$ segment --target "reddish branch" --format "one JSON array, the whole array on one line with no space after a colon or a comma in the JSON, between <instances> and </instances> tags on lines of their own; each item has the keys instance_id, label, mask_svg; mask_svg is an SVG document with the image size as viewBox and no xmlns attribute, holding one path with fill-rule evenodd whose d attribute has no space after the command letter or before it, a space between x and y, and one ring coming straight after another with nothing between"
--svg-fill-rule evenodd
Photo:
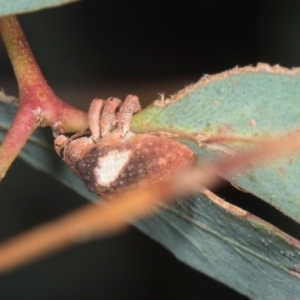
<instances>
[{"instance_id":1,"label":"reddish branch","mask_svg":"<svg viewBox=\"0 0 300 300\"><path fill-rule=\"evenodd\" d=\"M87 120L86 113L71 106L59 99L48 85L37 64L16 17L14 16L0 18L0 31L9 56L12 63L19 87L20 106L16 116L11 126L0 147L0 179L4 177L7 170L25 144L28 138L37 127L42 126L50 126L57 131L62 132L76 132L87 128Z\"/></svg>"}]
</instances>

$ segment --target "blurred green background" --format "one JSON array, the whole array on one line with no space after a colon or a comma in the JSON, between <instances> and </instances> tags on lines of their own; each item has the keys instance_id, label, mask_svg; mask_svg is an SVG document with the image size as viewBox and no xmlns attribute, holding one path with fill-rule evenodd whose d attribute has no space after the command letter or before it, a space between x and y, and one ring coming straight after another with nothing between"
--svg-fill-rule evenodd
<instances>
[{"instance_id":1,"label":"blurred green background","mask_svg":"<svg viewBox=\"0 0 300 300\"><path fill-rule=\"evenodd\" d=\"M62 99L84 109L88 108L89 102L95 97L117 96L123 99L128 93L137 94L145 105L158 97L158 93L164 92L168 95L197 80L205 74L213 74L230 68L263 62L291 67L300 65L300 1L247 1L215 1L188 0L183 2L157 1L106 1L88 0L65 6L18 16L38 62L49 83ZM241 299L245 298L219 283L199 273L179 262L166 250L135 229L131 228L117 235L79 246L4 275L0 277L0 300L65 299L132 299L215 299L220 298ZM0 241L43 222L51 220L87 202L81 198L48 176L33 169L18 159L0 185ZM247 194L228 188L216 192L280 227L285 231L299 238L299 227L285 219L281 214ZM0 85L8 94L17 95L17 85L4 47L0 43Z\"/></svg>"}]
</instances>

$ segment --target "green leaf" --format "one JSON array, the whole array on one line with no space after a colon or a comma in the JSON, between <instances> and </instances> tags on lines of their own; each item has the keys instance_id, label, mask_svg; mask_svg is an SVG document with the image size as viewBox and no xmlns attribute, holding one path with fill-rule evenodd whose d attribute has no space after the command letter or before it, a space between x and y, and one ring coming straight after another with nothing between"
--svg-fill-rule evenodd
<instances>
[{"instance_id":1,"label":"green leaf","mask_svg":"<svg viewBox=\"0 0 300 300\"><path fill-rule=\"evenodd\" d=\"M177 257L194 268L229 286L253 299L297 299L300 291L300 243L273 226L250 214L222 200L210 192L204 194L191 195L188 199L166 208L151 218L138 222L136 226L153 238L163 244ZM153 129L167 130L174 129L189 132L207 132L211 134L218 133L220 128L230 128L235 135L251 137L258 135L270 136L299 127L297 101L297 95L300 91L300 76L297 71L293 72L282 69L277 70L261 67L257 69L252 68L237 70L205 80L188 89L189 93L182 93L179 98L170 103L166 102L153 105L134 117L132 129L138 131ZM279 168L284 167L285 173L297 176L297 167L295 158L288 165L286 158L266 167L253 170L242 177L248 178L247 189L254 193L263 193L276 195L277 203L281 208L299 211L295 199L289 197L298 195L297 186L292 192L288 189L294 184L280 177L284 172L274 172ZM52 143L47 142L44 131L40 131L27 143L35 145L21 154L32 165L55 176L62 182L68 177L69 187L85 195L86 189L75 181L71 181L72 174L65 175L65 165L58 157L49 155L49 151L53 154ZM200 148L194 143L186 142L198 155L200 159L207 160L220 154L216 149L206 147ZM5 112L7 105L0 107L0 126L5 130L10 122L9 110ZM256 126L251 126L250 120L256 120ZM284 191L277 191L283 187ZM239 185L245 187L237 180Z\"/></svg>"},{"instance_id":2,"label":"green leaf","mask_svg":"<svg viewBox=\"0 0 300 300\"><path fill-rule=\"evenodd\" d=\"M136 224L138 228L165 246L179 259L192 267L229 286L252 299L297 299L300 291L300 242L286 235L271 225L236 207L228 204L210 192L206 198L204 195L195 195L158 213L150 218ZM198 287L201 288L201 282Z\"/></svg>"},{"instance_id":3,"label":"green leaf","mask_svg":"<svg viewBox=\"0 0 300 300\"><path fill-rule=\"evenodd\" d=\"M208 76L196 83L179 92L173 98L162 101L157 101L134 117L132 127L133 131L156 130L168 131L173 130L180 130L186 133L207 133L213 136L224 132L230 136L236 136L244 138L259 137L270 137L290 131L300 127L300 74L299 69L287 69L276 66L272 67L260 63L257 67L238 68L213 76ZM300 161L298 156L290 155L264 166L225 176L227 180L262 199L300 223L300 186L298 182L300 175ZM187 142L190 147L196 152L200 161L206 161L220 155L224 156L223 152L212 147L198 147L195 143Z\"/></svg>"},{"instance_id":4,"label":"green leaf","mask_svg":"<svg viewBox=\"0 0 300 300\"><path fill-rule=\"evenodd\" d=\"M255 299L287 299L299 294L300 290L299 280L300 276L300 243L271 225L248 213L222 200L212 193L207 191L207 195L196 195L167 208L151 218L137 223L136 226L151 237L164 245L179 259L197 270L210 276L215 279L224 283L243 294ZM97 199L96 195L89 193L80 181L73 175L62 161L54 153L52 144L48 140L47 132L41 130L35 133L19 156L36 168L54 176L60 181L88 199ZM2 124L2 115L0 119Z\"/></svg>"},{"instance_id":5,"label":"green leaf","mask_svg":"<svg viewBox=\"0 0 300 300\"><path fill-rule=\"evenodd\" d=\"M61 5L77 1L78 0L14 0L10 1L4 0L0 0L0 16L4 16L13 14L17 14L30 12L43 9Z\"/></svg>"}]
</instances>

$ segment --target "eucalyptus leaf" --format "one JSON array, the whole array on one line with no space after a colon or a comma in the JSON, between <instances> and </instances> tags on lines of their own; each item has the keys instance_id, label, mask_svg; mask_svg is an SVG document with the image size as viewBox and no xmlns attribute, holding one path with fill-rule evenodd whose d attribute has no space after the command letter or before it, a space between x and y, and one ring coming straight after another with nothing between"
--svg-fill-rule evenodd
<instances>
[{"instance_id":1,"label":"eucalyptus leaf","mask_svg":"<svg viewBox=\"0 0 300 300\"><path fill-rule=\"evenodd\" d=\"M164 209L152 217L136 223L137 227L165 246L179 259L196 269L229 286L252 299L297 299L300 292L300 243L273 226L237 207L229 204L207 190L205 193L194 194ZM300 76L297 70L289 71L279 68L271 69L262 66L257 69L253 68L237 70L211 78L207 78L182 92L175 99L161 101L149 107L134 117L132 127L133 131L154 130L180 130L186 132L204 132L212 134L218 133L220 128L230 128L235 135L251 137L259 135L270 136L299 127L297 101L297 95L300 91ZM290 196L298 194L297 187L290 193L292 183L286 182L278 174L293 172L297 176L297 159L287 161L283 159L257 170L252 169L240 177L248 178L252 185L245 187L242 181L235 180L240 186L255 194L260 194L256 191L266 189L266 195L275 193L278 205L284 212L287 206L295 219L299 211L296 201ZM79 185L62 161L54 154L52 143L47 139L45 130L38 130L30 139L21 155L31 165L52 175L88 199L92 198L83 185ZM2 103L0 109L0 126L2 134L8 127L16 109L10 105ZM203 161L220 155L217 149L206 147L199 147L191 141L185 141ZM280 196L279 188L284 188L285 197ZM278 172L279 168L284 168L285 172ZM274 205L269 199L263 199ZM260 90L255 93L255 86ZM286 115L292 109L291 115ZM249 122L254 119L257 123Z\"/></svg>"},{"instance_id":2,"label":"eucalyptus leaf","mask_svg":"<svg viewBox=\"0 0 300 300\"><path fill-rule=\"evenodd\" d=\"M272 67L265 64L260 64L256 67L237 68L217 75L205 77L193 85L187 87L169 99L157 101L134 117L132 127L135 132L146 130L160 130L164 131L179 130L185 133L203 133L213 135L223 134L245 138L267 138L288 132L300 127L300 69L286 69L278 66ZM233 174L228 175L220 174L235 185L259 197L300 223L300 186L298 180L300 176L300 160L298 155L288 155L274 162ZM200 161L207 161L221 155L226 156L219 148L199 147L195 144L187 143L196 152ZM230 150L236 150L232 144Z\"/></svg>"},{"instance_id":3,"label":"eucalyptus leaf","mask_svg":"<svg viewBox=\"0 0 300 300\"><path fill-rule=\"evenodd\" d=\"M208 192L206 196L200 194L191 196L145 220L136 224L138 228L165 246L180 260L194 268L229 286L252 299L297 299L300 291L300 242L286 235L271 225L246 212L228 204L213 194ZM201 288L201 282L198 287Z\"/></svg>"},{"instance_id":4,"label":"eucalyptus leaf","mask_svg":"<svg viewBox=\"0 0 300 300\"><path fill-rule=\"evenodd\" d=\"M77 1L78 0L14 0L10 1L4 0L0 0L0 16L4 16L13 14L17 14L30 12L47 8L58 6Z\"/></svg>"}]
</instances>

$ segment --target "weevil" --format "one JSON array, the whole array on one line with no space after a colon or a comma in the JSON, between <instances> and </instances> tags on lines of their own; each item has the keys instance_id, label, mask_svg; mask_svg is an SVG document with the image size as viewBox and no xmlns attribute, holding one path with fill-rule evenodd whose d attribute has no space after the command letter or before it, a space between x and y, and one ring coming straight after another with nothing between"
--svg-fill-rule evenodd
<instances>
[{"instance_id":1,"label":"weevil","mask_svg":"<svg viewBox=\"0 0 300 300\"><path fill-rule=\"evenodd\" d=\"M107 196L126 188L134 186L143 187L149 187L171 179L175 173L192 165L195 159L195 155L189 148L182 144L169 138L153 134L136 134L130 131L130 125L133 114L139 112L141 109L139 98L133 95L128 95L123 103L119 98L110 97L105 101L101 99L94 99L91 104L88 113L89 130L81 133L77 133L70 137L63 135L59 135L54 142L56 152L78 177L82 179L87 187L90 191L102 196Z\"/></svg>"}]
</instances>

